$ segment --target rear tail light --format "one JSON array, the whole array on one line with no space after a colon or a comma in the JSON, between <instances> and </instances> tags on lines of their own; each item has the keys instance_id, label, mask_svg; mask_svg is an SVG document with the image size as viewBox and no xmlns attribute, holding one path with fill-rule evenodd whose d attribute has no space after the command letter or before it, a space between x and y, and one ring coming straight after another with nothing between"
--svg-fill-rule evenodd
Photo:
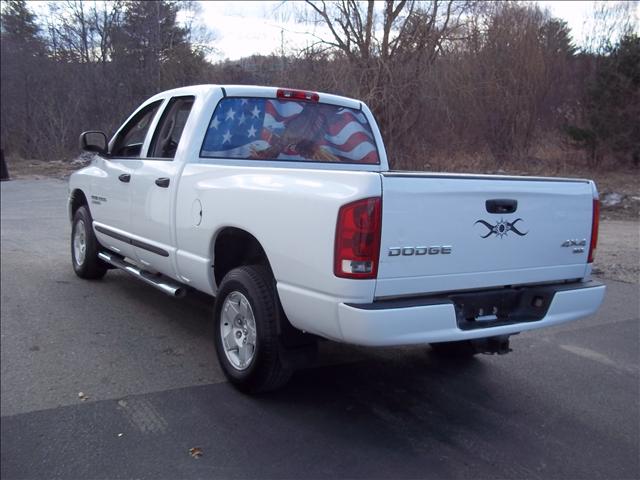
<instances>
[{"instance_id":1,"label":"rear tail light","mask_svg":"<svg viewBox=\"0 0 640 480\"><path fill-rule=\"evenodd\" d=\"M598 199L593 199L593 211L592 224L591 237L588 258L588 263L593 263L594 259L595 250L597 245L598 234L599 228L599 219L600 203Z\"/></svg>"},{"instance_id":2,"label":"rear tail light","mask_svg":"<svg viewBox=\"0 0 640 480\"><path fill-rule=\"evenodd\" d=\"M277 98L283 99L300 100L314 102L319 102L319 97L318 93L306 91L299 90L283 89L277 89Z\"/></svg>"},{"instance_id":3,"label":"rear tail light","mask_svg":"<svg viewBox=\"0 0 640 480\"><path fill-rule=\"evenodd\" d=\"M377 275L380 247L381 225L381 197L373 197L352 202L341 207L338 214L335 242L334 267L334 273L337 277L359 279L375 279Z\"/></svg>"}]
</instances>

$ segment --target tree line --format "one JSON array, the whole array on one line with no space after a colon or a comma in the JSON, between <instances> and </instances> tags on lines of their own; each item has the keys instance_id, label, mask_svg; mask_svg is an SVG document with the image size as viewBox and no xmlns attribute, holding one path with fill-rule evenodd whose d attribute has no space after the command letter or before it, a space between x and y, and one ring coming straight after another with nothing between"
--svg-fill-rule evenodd
<instances>
[{"instance_id":1,"label":"tree line","mask_svg":"<svg viewBox=\"0 0 640 480\"><path fill-rule=\"evenodd\" d=\"M206 60L213 38L194 21L200 13L196 2L151 1L56 2L50 5L48 15L36 15L25 0L3 1L1 17L1 144L8 155L41 159L68 158L77 155L77 137L82 130L101 129L110 134L140 102L161 90L200 83L262 84L331 92L363 99L372 109L379 123L393 168L406 169L444 168L455 158L475 159L483 167L510 168L530 161L548 149L581 159L593 168L606 164L637 166L640 161L640 41L633 18L634 2L601 4L593 19L594 33L587 47L578 48L566 23L531 3L499 2L388 0L382 3L347 0L308 2L296 5L299 21L322 26L326 33L302 49L215 63Z\"/></svg>"}]
</instances>

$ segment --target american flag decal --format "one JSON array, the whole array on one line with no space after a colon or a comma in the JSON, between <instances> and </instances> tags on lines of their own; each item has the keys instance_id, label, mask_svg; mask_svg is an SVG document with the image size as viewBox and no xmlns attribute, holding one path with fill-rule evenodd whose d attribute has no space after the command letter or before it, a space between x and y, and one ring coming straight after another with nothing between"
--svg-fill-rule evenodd
<instances>
[{"instance_id":1,"label":"american flag decal","mask_svg":"<svg viewBox=\"0 0 640 480\"><path fill-rule=\"evenodd\" d=\"M209 126L201 153L202 157L278 160L291 160L348 163L379 164L379 159L372 132L365 116L357 110L325 104L311 103L289 100L276 100L260 98L224 98L218 105Z\"/></svg>"}]
</instances>

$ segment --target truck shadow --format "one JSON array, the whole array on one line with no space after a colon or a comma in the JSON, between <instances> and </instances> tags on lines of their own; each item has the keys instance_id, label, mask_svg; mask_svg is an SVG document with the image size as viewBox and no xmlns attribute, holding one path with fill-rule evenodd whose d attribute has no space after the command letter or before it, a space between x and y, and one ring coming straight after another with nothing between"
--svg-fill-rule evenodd
<instances>
[{"instance_id":1,"label":"truck shadow","mask_svg":"<svg viewBox=\"0 0 640 480\"><path fill-rule=\"evenodd\" d=\"M330 409L337 418L352 423L357 419L371 426L372 421L384 427L385 434L404 439L417 440L427 434L435 436L446 442L451 441L446 432L457 425L481 429L488 427L477 414L477 410L496 410L489 388L485 383L490 375L491 367L486 365L481 358L462 360L444 359L432 353L428 346L378 349L357 347L327 343L321 347L317 366L296 372L289 384L279 391L259 397L260 401L275 405L294 403L298 406L305 405L310 408Z\"/></svg>"},{"instance_id":2,"label":"truck shadow","mask_svg":"<svg viewBox=\"0 0 640 480\"><path fill-rule=\"evenodd\" d=\"M327 421L346 422L352 425L358 420L369 427L377 424L383 427L387 437L396 435L400 438L422 438L427 431L444 442L450 442L452 428L464 425L480 432L492 426L487 421L490 415L498 416L516 411L519 400L496 400L496 395L504 395L504 390L494 383L500 381L494 375L491 357L479 356L468 360L445 359L434 354L428 346L389 348L364 348L327 341L320 342L318 358L314 366L296 372L288 385L279 391L248 398L249 402L259 402L261 408L314 410L321 411ZM116 277L110 287L119 289L118 296L128 297L128 304L141 303L139 308L154 309L154 321L167 322L175 329L195 338L212 338L213 327L212 314L214 298L198 292L192 292L184 299L173 299L123 274ZM202 361L212 362L216 357L212 356ZM215 349L211 339L211 353Z\"/></svg>"},{"instance_id":3,"label":"truck shadow","mask_svg":"<svg viewBox=\"0 0 640 480\"><path fill-rule=\"evenodd\" d=\"M497 368L498 372L482 357L464 361L444 360L434 355L428 347L384 349L364 349L342 345L328 344L321 349L320 362L332 362L332 365L306 369L296 373L290 383L281 390L246 400L251 406L266 415L280 419L290 428L303 432L303 436L322 437L335 448L347 448L355 462L366 460L370 476L423 477L428 470L431 476L471 476L478 466L489 467L486 457L489 453L495 459L502 458L501 450L520 451L523 444L529 444L532 452L538 450L536 433L529 430L532 414L536 422L542 412L528 409L527 389L504 389L499 387L504 369ZM510 461L504 461L501 475L525 476L531 465L523 470L507 467ZM336 350L341 358L339 365L334 363ZM457 459L457 466L450 465L449 459ZM390 471L383 475L377 468ZM346 475L353 469L347 468L342 474Z\"/></svg>"}]
</instances>

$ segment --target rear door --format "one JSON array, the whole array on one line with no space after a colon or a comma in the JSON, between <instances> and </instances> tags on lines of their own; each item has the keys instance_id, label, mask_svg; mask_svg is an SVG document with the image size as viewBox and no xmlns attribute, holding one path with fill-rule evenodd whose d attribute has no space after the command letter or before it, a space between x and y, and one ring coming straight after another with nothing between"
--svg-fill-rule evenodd
<instances>
[{"instance_id":1,"label":"rear door","mask_svg":"<svg viewBox=\"0 0 640 480\"><path fill-rule=\"evenodd\" d=\"M168 100L153 134L146 157L142 158L133 173L132 182L131 216L132 220L131 229L134 240L134 248L137 260L148 268L175 277L174 259L175 255L175 242L173 236L172 215L175 199L180 163L174 160L180 145L181 138L194 101L194 96L178 96Z\"/></svg>"},{"instance_id":2,"label":"rear door","mask_svg":"<svg viewBox=\"0 0 640 480\"><path fill-rule=\"evenodd\" d=\"M409 295L581 278L585 275L592 220L593 192L591 182L584 180L528 179L524 177L503 177L407 174L389 172L382 175L383 189L383 213L380 263L376 291L376 297Z\"/></svg>"}]
</instances>

